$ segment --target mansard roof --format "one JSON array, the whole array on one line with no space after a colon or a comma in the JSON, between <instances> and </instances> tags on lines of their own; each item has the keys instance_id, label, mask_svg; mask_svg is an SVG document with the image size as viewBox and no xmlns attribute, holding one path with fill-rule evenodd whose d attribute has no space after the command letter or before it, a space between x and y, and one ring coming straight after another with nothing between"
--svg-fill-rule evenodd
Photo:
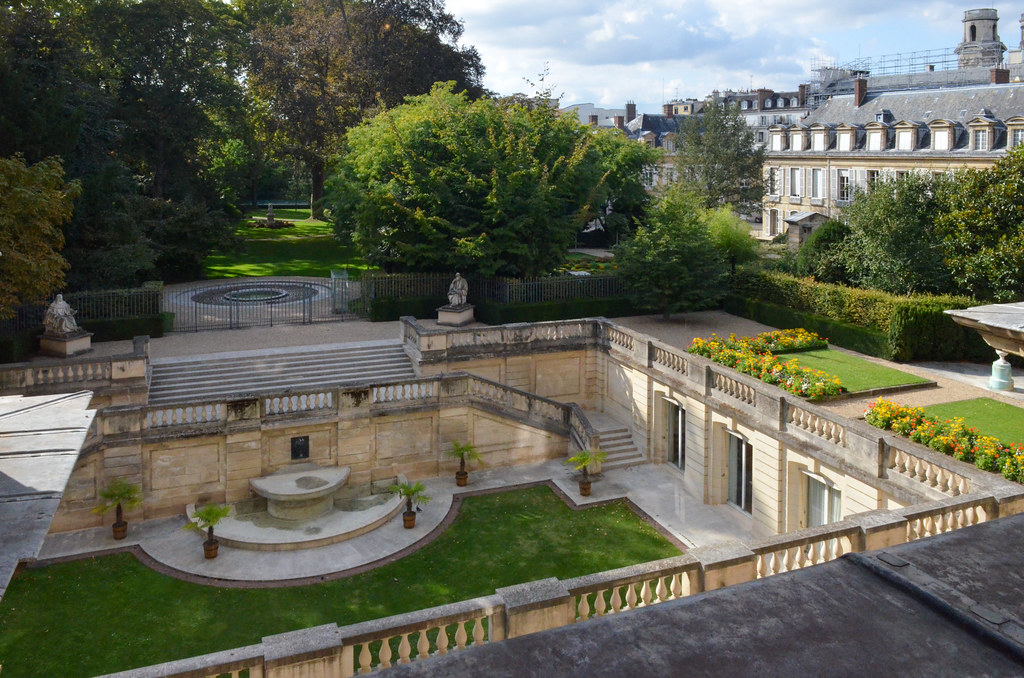
<instances>
[{"instance_id":1,"label":"mansard roof","mask_svg":"<svg viewBox=\"0 0 1024 678\"><path fill-rule=\"evenodd\" d=\"M876 116L890 110L893 120L933 120L938 118L964 123L981 115L1001 121L1024 113L1024 84L1015 83L1004 85L989 85L966 87L873 93L869 92L864 103L859 107L855 106L853 94L833 97L808 115L804 122L809 125L820 123L832 125L843 123L863 125L876 121Z\"/></svg>"},{"instance_id":2,"label":"mansard roof","mask_svg":"<svg viewBox=\"0 0 1024 678\"><path fill-rule=\"evenodd\" d=\"M669 133L678 133L678 127L677 116L670 117L660 114L642 114L625 124L625 129L628 135L632 138L638 138L644 132L652 132L660 136Z\"/></svg>"}]
</instances>

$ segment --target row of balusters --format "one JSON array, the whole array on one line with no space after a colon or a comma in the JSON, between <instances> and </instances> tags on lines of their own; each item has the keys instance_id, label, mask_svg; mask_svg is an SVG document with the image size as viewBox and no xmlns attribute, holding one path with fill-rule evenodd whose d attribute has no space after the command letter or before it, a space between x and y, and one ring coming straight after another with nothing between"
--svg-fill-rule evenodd
<instances>
[{"instance_id":1,"label":"row of balusters","mask_svg":"<svg viewBox=\"0 0 1024 678\"><path fill-rule=\"evenodd\" d=\"M444 625L432 626L416 631L410 631L359 645L354 655L354 671L359 674L366 674L376 670L409 663L415 660L422 660L431 656L440 655L489 642L488 623L486 617L482 616Z\"/></svg>"},{"instance_id":2,"label":"row of balusters","mask_svg":"<svg viewBox=\"0 0 1024 678\"><path fill-rule=\"evenodd\" d=\"M957 496L969 493L969 486L968 479L952 471L943 468L933 463L915 456L903 450L891 448L888 468L919 482L925 483L950 496Z\"/></svg>"},{"instance_id":3,"label":"row of balusters","mask_svg":"<svg viewBox=\"0 0 1024 678\"><path fill-rule=\"evenodd\" d=\"M947 510L935 514L922 516L909 520L907 526L907 542L923 538L978 524L987 521L987 514L982 506L976 505Z\"/></svg>"},{"instance_id":4,"label":"row of balusters","mask_svg":"<svg viewBox=\"0 0 1024 678\"><path fill-rule=\"evenodd\" d=\"M576 601L576 621L584 621L595 616L604 616L663 602L690 595L694 587L691 577L697 577L696 567L676 573L662 575L636 582L620 585L613 585L593 591L578 593Z\"/></svg>"}]
</instances>

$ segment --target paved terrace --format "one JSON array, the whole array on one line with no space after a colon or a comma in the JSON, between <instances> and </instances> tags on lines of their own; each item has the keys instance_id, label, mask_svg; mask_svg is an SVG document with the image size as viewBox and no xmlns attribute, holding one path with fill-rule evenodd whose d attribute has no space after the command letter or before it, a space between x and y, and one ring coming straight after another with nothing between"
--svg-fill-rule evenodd
<instances>
[{"instance_id":1,"label":"paved terrace","mask_svg":"<svg viewBox=\"0 0 1024 678\"><path fill-rule=\"evenodd\" d=\"M569 470L557 461L541 465L473 471L468 488L458 490L450 477L426 480L427 494L435 499L419 516L416 529L404 531L397 517L376 531L339 544L293 552L255 552L222 547L219 559L206 562L199 547L200 537L179 529L185 518L164 519L132 524L128 540L114 543L107 527L48 536L39 558L71 557L135 544L162 567L191 576L254 582L337 576L399 557L429 540L455 506L459 493L485 491L525 484L547 482L558 488L572 505L627 498L659 524L665 532L685 546L705 546L729 540L750 542L749 524L738 511L727 506L709 506L683 490L679 475L666 466L645 466L608 471L589 499L580 498ZM173 334L150 341L150 356L159 359L234 351L261 350L397 339L401 335L399 322L374 323L351 321L347 322ZM896 364L863 355L868 360L935 380L936 387L907 391L892 397L907 405L924 405L986 396L1017 405L1024 404L1024 371L1015 371L1018 387L1013 393L996 393L985 388L988 366L953 363ZM685 349L696 336L756 334L773 328L719 311L675 315L667 321L656 315L614 319L616 323ZM848 417L860 417L871 398L854 398L829 403L824 406ZM96 346L96 355L114 355L131 351L131 342L107 342Z\"/></svg>"},{"instance_id":2,"label":"paved terrace","mask_svg":"<svg viewBox=\"0 0 1024 678\"><path fill-rule=\"evenodd\" d=\"M729 506L709 506L682 489L681 476L667 466L642 465L607 472L594 482L591 497L581 497L572 471L558 460L541 464L471 471L467 487L458 489L452 476L423 480L431 501L418 516L415 529L403 529L400 514L376 530L344 542L321 547L291 551L270 552L236 549L221 545L218 558L206 561L200 548L204 535L182 529L184 517L130 522L128 539L114 542L109 526L48 536L38 559L42 560L72 557L135 546L160 570L189 578L228 580L245 583L278 582L345 576L394 560L428 543L448 525L446 519L456 511L456 499L471 494L549 482L570 506L581 507L627 498L661 528L662 532L684 547L705 546L732 540L751 542L750 520Z\"/></svg>"}]
</instances>

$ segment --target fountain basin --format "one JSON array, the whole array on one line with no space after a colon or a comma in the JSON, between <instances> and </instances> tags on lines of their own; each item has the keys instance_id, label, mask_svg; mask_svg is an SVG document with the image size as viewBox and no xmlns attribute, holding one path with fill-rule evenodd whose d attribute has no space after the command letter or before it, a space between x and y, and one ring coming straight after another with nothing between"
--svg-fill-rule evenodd
<instances>
[{"instance_id":1,"label":"fountain basin","mask_svg":"<svg viewBox=\"0 0 1024 678\"><path fill-rule=\"evenodd\" d=\"M329 512L334 504L334 495L348 479L350 472L350 467L321 467L314 464L301 464L292 466L267 476L250 480L250 487L257 494L267 499L267 511L272 517L283 520L300 521L315 519Z\"/></svg>"}]
</instances>

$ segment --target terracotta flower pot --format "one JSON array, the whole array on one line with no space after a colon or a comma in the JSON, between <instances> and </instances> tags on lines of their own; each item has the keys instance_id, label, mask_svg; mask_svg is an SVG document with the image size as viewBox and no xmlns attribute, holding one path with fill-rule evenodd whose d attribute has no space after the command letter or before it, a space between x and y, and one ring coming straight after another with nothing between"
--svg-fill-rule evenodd
<instances>
[{"instance_id":1,"label":"terracotta flower pot","mask_svg":"<svg viewBox=\"0 0 1024 678\"><path fill-rule=\"evenodd\" d=\"M468 471L456 471L456 480L457 486L462 487L466 486L468 481Z\"/></svg>"},{"instance_id":2,"label":"terracotta flower pot","mask_svg":"<svg viewBox=\"0 0 1024 678\"><path fill-rule=\"evenodd\" d=\"M216 539L212 541L204 541L204 554L206 559L212 559L217 557L219 548L219 543Z\"/></svg>"},{"instance_id":3,"label":"terracotta flower pot","mask_svg":"<svg viewBox=\"0 0 1024 678\"><path fill-rule=\"evenodd\" d=\"M119 521L112 524L113 539L117 540L121 540L126 538L128 525L127 521Z\"/></svg>"},{"instance_id":4,"label":"terracotta flower pot","mask_svg":"<svg viewBox=\"0 0 1024 678\"><path fill-rule=\"evenodd\" d=\"M580 480L579 483L579 489L581 496L590 496L591 492L591 488L592 482L588 480L584 481Z\"/></svg>"},{"instance_id":5,"label":"terracotta flower pot","mask_svg":"<svg viewBox=\"0 0 1024 678\"><path fill-rule=\"evenodd\" d=\"M416 511L407 511L403 513L403 524L406 529L410 529L415 526L416 516Z\"/></svg>"}]
</instances>

